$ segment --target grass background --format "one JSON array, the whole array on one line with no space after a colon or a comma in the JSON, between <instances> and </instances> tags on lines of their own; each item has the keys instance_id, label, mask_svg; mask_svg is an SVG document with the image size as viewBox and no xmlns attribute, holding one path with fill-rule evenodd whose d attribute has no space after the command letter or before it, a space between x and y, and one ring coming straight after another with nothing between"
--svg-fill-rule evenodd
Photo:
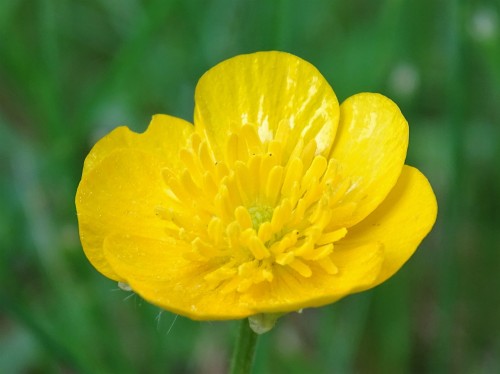
<instances>
[{"instance_id":1,"label":"grass background","mask_svg":"<svg viewBox=\"0 0 500 374\"><path fill-rule=\"evenodd\" d=\"M394 278L372 291L349 297L335 304L280 319L278 327L262 337L257 351L256 373L428 373L500 373L500 248L500 46L499 3L495 1L421 0L349 1L107 0L75 1L51 0L4 0L0 1L0 373L219 373L226 370L236 328L236 322L198 323L164 312L125 292L96 272L85 258L80 247L73 199L85 156L97 139L120 124L142 132L153 113L166 113L192 120L194 86L202 73L221 60L241 53L273 49L289 51L315 64L331 84L341 101L359 91L381 92L397 102L410 123L410 147L407 163L415 165L428 176L438 197L440 211L436 227L406 266Z\"/></svg>"}]
</instances>

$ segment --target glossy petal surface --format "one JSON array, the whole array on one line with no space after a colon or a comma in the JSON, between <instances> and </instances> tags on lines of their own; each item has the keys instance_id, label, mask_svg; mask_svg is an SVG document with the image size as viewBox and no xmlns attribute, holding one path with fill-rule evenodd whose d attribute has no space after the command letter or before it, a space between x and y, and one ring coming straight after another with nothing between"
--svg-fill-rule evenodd
<instances>
[{"instance_id":1,"label":"glossy petal surface","mask_svg":"<svg viewBox=\"0 0 500 374\"><path fill-rule=\"evenodd\" d=\"M352 96L342 103L339 127L332 152L331 157L339 162L343 179L350 184L343 200L344 204L351 202L356 206L351 216L340 219L345 226L349 227L360 221L375 209L383 200L397 181L405 160L408 143L408 124L399 109L391 100L379 94L363 93Z\"/></svg>"},{"instance_id":2,"label":"glossy petal surface","mask_svg":"<svg viewBox=\"0 0 500 374\"><path fill-rule=\"evenodd\" d=\"M430 231L435 222L437 213L437 205L435 196L429 183L423 174L413 167L405 166L396 184L387 197L377 209L360 223L350 230L350 235L337 243L337 247L340 252L346 249L351 250L370 243L380 243L384 253L384 260L382 268L373 286L383 282L400 269L403 265L413 254L423 239Z\"/></svg>"},{"instance_id":3,"label":"glossy petal surface","mask_svg":"<svg viewBox=\"0 0 500 374\"><path fill-rule=\"evenodd\" d=\"M318 267L313 268L313 275L306 281L295 273L287 269L281 269L277 281L270 284L264 284L260 287L256 287L252 292L242 298L242 300L257 311L268 313L296 311L303 308L320 306L332 303L344 297L349 294L358 292L369 288L377 278L383 261L383 253L378 244L370 244L349 250L337 251L332 255L332 260L338 268L338 273L333 275L327 274Z\"/></svg>"},{"instance_id":4,"label":"glossy petal surface","mask_svg":"<svg viewBox=\"0 0 500 374\"><path fill-rule=\"evenodd\" d=\"M193 126L185 121L168 116L158 115L153 118L145 134L137 134L124 127L119 127L97 143L86 158L80 184L76 196L76 204L78 215L80 237L86 255L96 268L105 275L116 280L124 280L110 268L103 254L102 244L106 236L117 231L135 233L145 231L153 237L162 233L158 225L149 221L156 218L154 208L165 198L162 169L176 170L180 162L177 156L181 145L185 143L184 136L192 132Z\"/></svg>"},{"instance_id":5,"label":"glossy petal surface","mask_svg":"<svg viewBox=\"0 0 500 374\"><path fill-rule=\"evenodd\" d=\"M215 270L213 267L200 264L194 264L182 256L190 249L181 247L167 239L161 240L136 236L114 235L107 238L104 246L107 259L118 273L127 275L127 282L135 292L155 304L170 311L196 319L237 319L253 314L251 310L241 305L238 300L238 295L234 293L225 294L208 287L203 280L206 275Z\"/></svg>"},{"instance_id":6,"label":"glossy petal surface","mask_svg":"<svg viewBox=\"0 0 500 374\"><path fill-rule=\"evenodd\" d=\"M165 199L163 182L161 178L161 163L154 157L144 151L136 150L119 150L109 155L88 173L87 177L80 184L77 196L77 202L80 236L86 255L96 268L105 275L113 279L123 281L124 277L117 275L109 266L103 255L103 242L106 236L116 232L121 232L133 234L138 233L152 237L165 236L161 223L155 215L155 206L161 206Z\"/></svg>"},{"instance_id":7,"label":"glossy petal surface","mask_svg":"<svg viewBox=\"0 0 500 374\"><path fill-rule=\"evenodd\" d=\"M264 143L277 138L284 143L291 139L285 146L285 155L289 154L300 138L306 144L313 139L317 141L318 153L327 153L333 141L337 126L339 113L338 102L334 92L316 68L309 63L295 56L281 52L262 52L246 55L241 55L220 63L202 76L196 88L195 97L195 125L198 131L204 131L213 145L217 156L222 157L231 131L237 131L242 125L250 124L256 127L259 137Z\"/></svg>"},{"instance_id":8,"label":"glossy petal surface","mask_svg":"<svg viewBox=\"0 0 500 374\"><path fill-rule=\"evenodd\" d=\"M196 319L236 319L259 313L286 312L308 307L324 305L335 301L349 294L369 288L377 278L384 258L380 246L371 244L363 246L363 251L347 248L335 254L333 259L340 269L337 275L327 275L319 269L315 269L314 275L305 282L302 277L285 267L276 268L276 281L269 283L263 283L245 294L234 292L227 293L221 288L208 287L202 279L216 269L210 266L194 265L182 256L188 251L188 247L180 248L172 242L129 235L114 235L107 238L104 245L106 256L114 269L120 274L127 274L127 282L133 290L146 299L163 308Z\"/></svg>"}]
</instances>

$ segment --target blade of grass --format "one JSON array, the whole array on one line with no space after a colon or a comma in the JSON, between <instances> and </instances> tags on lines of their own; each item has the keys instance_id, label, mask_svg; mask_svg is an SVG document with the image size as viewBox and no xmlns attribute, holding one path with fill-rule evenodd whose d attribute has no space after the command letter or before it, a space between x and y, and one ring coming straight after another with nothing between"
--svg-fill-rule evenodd
<instances>
[{"instance_id":1,"label":"blade of grass","mask_svg":"<svg viewBox=\"0 0 500 374\"><path fill-rule=\"evenodd\" d=\"M145 9L142 16L133 29L136 30L124 43L102 77L100 82L90 95L77 110L75 121L75 131L73 136L77 139L82 139L82 134L88 132L92 117L101 103L114 92L128 75L133 73L134 68L138 65L143 58L147 58L147 51L153 38L155 32L165 21L167 14L175 4L177 0L154 0Z\"/></svg>"},{"instance_id":2,"label":"blade of grass","mask_svg":"<svg viewBox=\"0 0 500 374\"><path fill-rule=\"evenodd\" d=\"M379 287L374 292L374 325L376 344L374 351L377 357L378 367L381 373L403 373L413 371L410 366L411 336L411 326L410 321L412 317L410 307L410 297L411 293L409 281L408 269L402 269L395 277Z\"/></svg>"},{"instance_id":3,"label":"blade of grass","mask_svg":"<svg viewBox=\"0 0 500 374\"><path fill-rule=\"evenodd\" d=\"M361 340L366 328L372 299L372 292L366 292L361 294L352 296L338 302L333 305L322 310L323 316L319 325L321 330L316 333L319 339L320 353L318 360L322 361L322 366L320 366L325 372L342 373L348 373L355 372L355 367L357 355L359 351Z\"/></svg>"},{"instance_id":4,"label":"blade of grass","mask_svg":"<svg viewBox=\"0 0 500 374\"><path fill-rule=\"evenodd\" d=\"M86 360L84 360L82 355L77 355L69 349L43 326L39 323L39 319L22 306L24 304L18 303L17 296L15 301L10 297L2 292L0 295L0 305L5 311L7 313L17 320L29 330L42 346L62 363L72 369L76 372L84 374L87 373L94 373L96 368L92 368L87 366Z\"/></svg>"},{"instance_id":5,"label":"blade of grass","mask_svg":"<svg viewBox=\"0 0 500 374\"><path fill-rule=\"evenodd\" d=\"M447 59L447 108L446 112L451 143L451 189L448 193L449 204L444 211L444 231L446 244L442 248L439 259L441 271L438 280L438 293L439 313L438 317L439 329L437 340L432 354L431 371L438 373L452 371L453 347L453 335L456 318L455 310L457 303L458 267L456 255L456 251L459 236L463 206L463 201L461 197L463 193L465 172L465 139L464 135L465 127L465 101L464 95L465 91L462 85L463 69L462 63L463 59L462 40L463 33L462 26L462 15L463 5L461 0L447 0L445 14L448 14L444 48Z\"/></svg>"},{"instance_id":6,"label":"blade of grass","mask_svg":"<svg viewBox=\"0 0 500 374\"><path fill-rule=\"evenodd\" d=\"M61 101L60 60L58 44L56 11L54 0L41 0L38 2L39 12L39 20L38 32L40 52L41 58L36 70L39 74L37 87L36 100L39 104L40 111L44 113L45 131L45 136L48 141L58 141L61 137L65 136L66 129L62 119L64 116L64 106Z\"/></svg>"}]
</instances>

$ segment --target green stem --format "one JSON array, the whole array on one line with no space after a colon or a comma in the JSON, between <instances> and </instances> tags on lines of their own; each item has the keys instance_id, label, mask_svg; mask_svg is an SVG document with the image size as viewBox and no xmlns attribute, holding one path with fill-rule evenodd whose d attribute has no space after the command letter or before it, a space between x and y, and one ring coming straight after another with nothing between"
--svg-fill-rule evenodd
<instances>
[{"instance_id":1,"label":"green stem","mask_svg":"<svg viewBox=\"0 0 500 374\"><path fill-rule=\"evenodd\" d=\"M230 373L233 374L247 374L251 373L255 352L256 344L258 339L258 335L250 327L248 319L243 319L240 323L239 333L233 354Z\"/></svg>"}]
</instances>

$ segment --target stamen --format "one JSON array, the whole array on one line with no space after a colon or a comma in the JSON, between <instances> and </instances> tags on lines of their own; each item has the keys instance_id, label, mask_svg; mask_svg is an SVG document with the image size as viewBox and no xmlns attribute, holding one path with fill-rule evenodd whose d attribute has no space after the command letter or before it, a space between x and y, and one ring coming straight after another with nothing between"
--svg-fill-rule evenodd
<instances>
[{"instance_id":1,"label":"stamen","mask_svg":"<svg viewBox=\"0 0 500 374\"><path fill-rule=\"evenodd\" d=\"M314 256L311 259L316 261L324 258L329 255L333 252L333 247L334 247L332 243L329 243L329 244L316 248L314 252L315 252Z\"/></svg>"},{"instance_id":2,"label":"stamen","mask_svg":"<svg viewBox=\"0 0 500 374\"><path fill-rule=\"evenodd\" d=\"M216 166L216 182L219 183L223 180L222 179L229 175L229 170L227 166L227 165L222 162L218 162L215 166Z\"/></svg>"},{"instance_id":3,"label":"stamen","mask_svg":"<svg viewBox=\"0 0 500 374\"><path fill-rule=\"evenodd\" d=\"M275 165L271 170L268 177L266 187L265 193L267 201L271 205L275 205L280 191L281 182L283 177L283 166Z\"/></svg>"},{"instance_id":4,"label":"stamen","mask_svg":"<svg viewBox=\"0 0 500 374\"><path fill-rule=\"evenodd\" d=\"M192 151L185 149L181 149L179 153L179 156L181 160L184 164L188 170L192 171L190 172L196 171L196 174L199 174L200 171L199 166L199 160L198 156L193 153Z\"/></svg>"},{"instance_id":5,"label":"stamen","mask_svg":"<svg viewBox=\"0 0 500 374\"><path fill-rule=\"evenodd\" d=\"M335 231L324 233L322 235L316 242L317 245L322 245L335 242L343 238L347 234L347 230L346 228L342 228L340 229Z\"/></svg>"},{"instance_id":6,"label":"stamen","mask_svg":"<svg viewBox=\"0 0 500 374\"><path fill-rule=\"evenodd\" d=\"M286 196L290 196L292 191L292 185L298 181L302 175L302 170L303 166L302 161L298 158L294 158L289 161L289 163L286 167L285 172L285 176L281 190L282 195Z\"/></svg>"},{"instance_id":7,"label":"stamen","mask_svg":"<svg viewBox=\"0 0 500 374\"><path fill-rule=\"evenodd\" d=\"M261 155L260 171L259 175L261 183L260 182L261 187L265 187L267 183L271 169L275 166L275 159L271 156L267 155L263 155L262 157Z\"/></svg>"},{"instance_id":8,"label":"stamen","mask_svg":"<svg viewBox=\"0 0 500 374\"><path fill-rule=\"evenodd\" d=\"M169 173L165 171L164 170L163 173L164 178L168 178L166 181L166 183L169 188L175 197L179 202L186 201L190 201L190 196L185 190L181 183L177 178L173 177L171 177Z\"/></svg>"},{"instance_id":9,"label":"stamen","mask_svg":"<svg viewBox=\"0 0 500 374\"><path fill-rule=\"evenodd\" d=\"M298 256L308 259L312 257L312 253L314 249L314 243L312 239L309 238L305 240L305 241L300 247L294 250L295 255Z\"/></svg>"},{"instance_id":10,"label":"stamen","mask_svg":"<svg viewBox=\"0 0 500 374\"><path fill-rule=\"evenodd\" d=\"M241 134L245 141L248 150L252 153L256 154L262 152L262 144L259 136L256 130L255 126L246 124L241 127Z\"/></svg>"},{"instance_id":11,"label":"stamen","mask_svg":"<svg viewBox=\"0 0 500 374\"><path fill-rule=\"evenodd\" d=\"M235 133L231 133L228 138L226 152L226 159L229 165L233 165L234 163L238 161L238 149L239 145L238 144L239 140L237 135Z\"/></svg>"},{"instance_id":12,"label":"stamen","mask_svg":"<svg viewBox=\"0 0 500 374\"><path fill-rule=\"evenodd\" d=\"M302 186L301 190L305 190L309 188L313 180L318 181L326 170L328 164L325 158L321 156L315 156L310 166L304 175L301 182Z\"/></svg>"},{"instance_id":13,"label":"stamen","mask_svg":"<svg viewBox=\"0 0 500 374\"><path fill-rule=\"evenodd\" d=\"M350 191L352 183L342 178L338 162L317 154L317 145L314 139L304 144L304 137L295 142L290 141L290 123L281 120L277 129L273 129L275 137L262 142L254 125L233 126L233 132L229 135L222 160L217 161L205 134L193 134L185 148L180 151L179 156L184 168L179 174L166 169L162 172L166 185L166 200L155 208L155 215L164 222L165 230L183 253L184 258L201 264L212 270L203 277L209 286L223 293L237 292L243 294L260 282L273 282L277 275L296 281L298 276L306 278L313 277L315 272L322 271L331 275L337 274L339 270L332 260L335 243L345 237L347 230L341 223L354 212L357 205L343 201L345 195ZM286 267L294 272L275 272L281 267Z\"/></svg>"},{"instance_id":14,"label":"stamen","mask_svg":"<svg viewBox=\"0 0 500 374\"><path fill-rule=\"evenodd\" d=\"M252 252L252 253L257 260L261 260L270 256L270 252L269 251L266 247L260 240L257 236L252 236L248 242L249 248Z\"/></svg>"},{"instance_id":15,"label":"stamen","mask_svg":"<svg viewBox=\"0 0 500 374\"><path fill-rule=\"evenodd\" d=\"M311 139L306 145L303 150L300 158L302 159L303 163L306 167L311 164L311 163L315 157L317 147L314 139Z\"/></svg>"},{"instance_id":16,"label":"stamen","mask_svg":"<svg viewBox=\"0 0 500 374\"><path fill-rule=\"evenodd\" d=\"M283 119L279 121L276 132L275 140L281 143L282 144L287 144L290 133L290 125L288 121L288 120Z\"/></svg>"},{"instance_id":17,"label":"stamen","mask_svg":"<svg viewBox=\"0 0 500 374\"><path fill-rule=\"evenodd\" d=\"M295 230L288 233L280 240L271 245L270 250L273 254L277 257L282 254L288 249L292 247L297 243L298 237L298 232L299 231ZM293 256L293 252L289 252L292 254Z\"/></svg>"},{"instance_id":18,"label":"stamen","mask_svg":"<svg viewBox=\"0 0 500 374\"><path fill-rule=\"evenodd\" d=\"M210 196L216 196L218 187L213 178L215 174L208 172L206 172L203 176L203 188L206 194Z\"/></svg>"},{"instance_id":19,"label":"stamen","mask_svg":"<svg viewBox=\"0 0 500 374\"><path fill-rule=\"evenodd\" d=\"M268 150L268 154L273 157L276 161L276 164L280 165L282 161L283 152L283 148L281 143L275 140L274 140L270 142L269 141Z\"/></svg>"},{"instance_id":20,"label":"stamen","mask_svg":"<svg viewBox=\"0 0 500 374\"><path fill-rule=\"evenodd\" d=\"M198 149L202 140L201 134L195 133L193 133L190 138L189 142L192 149Z\"/></svg>"},{"instance_id":21,"label":"stamen","mask_svg":"<svg viewBox=\"0 0 500 374\"><path fill-rule=\"evenodd\" d=\"M224 280L231 278L237 273L237 270L232 266L228 266L228 264L227 264L223 266L222 266L216 270L208 274L204 277L205 280L214 283L219 283Z\"/></svg>"},{"instance_id":22,"label":"stamen","mask_svg":"<svg viewBox=\"0 0 500 374\"><path fill-rule=\"evenodd\" d=\"M280 231L283 227L287 219L289 219L292 212L292 206L289 199L285 198L279 206L275 208L273 213L271 222L272 230L276 232Z\"/></svg>"},{"instance_id":23,"label":"stamen","mask_svg":"<svg viewBox=\"0 0 500 374\"><path fill-rule=\"evenodd\" d=\"M258 231L260 226L265 222L269 222L271 220L272 214L272 210L270 207L264 206L251 206L248 210L249 213L252 221L252 225L255 230Z\"/></svg>"},{"instance_id":24,"label":"stamen","mask_svg":"<svg viewBox=\"0 0 500 374\"><path fill-rule=\"evenodd\" d=\"M223 240L224 233L224 229L222 220L218 217L212 217L208 225L208 234L210 239L214 241L214 245L219 246Z\"/></svg>"},{"instance_id":25,"label":"stamen","mask_svg":"<svg viewBox=\"0 0 500 374\"><path fill-rule=\"evenodd\" d=\"M258 266L258 261L250 261L244 263L238 267L238 274L243 277L247 277L251 275L251 273L255 271L255 270Z\"/></svg>"},{"instance_id":26,"label":"stamen","mask_svg":"<svg viewBox=\"0 0 500 374\"><path fill-rule=\"evenodd\" d=\"M241 232L241 228L237 222L231 222L227 227L226 232L229 243L230 248L238 248L239 246L239 239Z\"/></svg>"},{"instance_id":27,"label":"stamen","mask_svg":"<svg viewBox=\"0 0 500 374\"><path fill-rule=\"evenodd\" d=\"M198 151L198 155L201 165L205 171L206 171L211 174L215 174L215 161L212 155L211 149L209 147L207 142L203 141L200 145Z\"/></svg>"},{"instance_id":28,"label":"stamen","mask_svg":"<svg viewBox=\"0 0 500 374\"><path fill-rule=\"evenodd\" d=\"M317 262L328 274L333 275L337 274L339 271L337 267L333 262L330 257L325 257L323 258L318 260Z\"/></svg>"},{"instance_id":29,"label":"stamen","mask_svg":"<svg viewBox=\"0 0 500 374\"><path fill-rule=\"evenodd\" d=\"M203 241L198 237L193 240L192 243L193 248L201 255L206 258L208 258L215 257L219 255L219 251L215 249L212 245Z\"/></svg>"},{"instance_id":30,"label":"stamen","mask_svg":"<svg viewBox=\"0 0 500 374\"><path fill-rule=\"evenodd\" d=\"M260 160L260 156L255 155L250 157L248 165L248 174L249 172L248 184L245 188L250 196L256 196L258 193L258 187L260 182L259 178Z\"/></svg>"},{"instance_id":31,"label":"stamen","mask_svg":"<svg viewBox=\"0 0 500 374\"><path fill-rule=\"evenodd\" d=\"M184 171L181 176L181 180L180 181L184 189L192 196L200 196L200 191L198 187L193 181L190 173L188 170L184 170Z\"/></svg>"},{"instance_id":32,"label":"stamen","mask_svg":"<svg viewBox=\"0 0 500 374\"><path fill-rule=\"evenodd\" d=\"M295 260L295 256L294 252L289 252L287 253L282 253L276 256L276 260L275 260L277 264L285 266L286 265L288 265Z\"/></svg>"},{"instance_id":33,"label":"stamen","mask_svg":"<svg viewBox=\"0 0 500 374\"><path fill-rule=\"evenodd\" d=\"M229 192L227 186L223 184L219 187L219 191L215 198L215 202L216 211L218 215L223 221L227 222L231 222L231 216L233 212L232 209L232 205L229 200Z\"/></svg>"},{"instance_id":34,"label":"stamen","mask_svg":"<svg viewBox=\"0 0 500 374\"><path fill-rule=\"evenodd\" d=\"M240 225L242 229L245 229L250 228L253 226L252 222L252 218L246 208L242 206L238 206L240 207L237 207L234 214L235 214L236 219Z\"/></svg>"},{"instance_id":35,"label":"stamen","mask_svg":"<svg viewBox=\"0 0 500 374\"><path fill-rule=\"evenodd\" d=\"M268 242L271 238L273 234L272 225L270 222L263 222L258 229L258 236L260 240L264 243Z\"/></svg>"},{"instance_id":36,"label":"stamen","mask_svg":"<svg viewBox=\"0 0 500 374\"><path fill-rule=\"evenodd\" d=\"M288 264L288 266L297 272L302 276L306 278L307 278L311 277L312 273L311 268L302 261L296 258L295 259L295 260Z\"/></svg>"}]
</instances>

